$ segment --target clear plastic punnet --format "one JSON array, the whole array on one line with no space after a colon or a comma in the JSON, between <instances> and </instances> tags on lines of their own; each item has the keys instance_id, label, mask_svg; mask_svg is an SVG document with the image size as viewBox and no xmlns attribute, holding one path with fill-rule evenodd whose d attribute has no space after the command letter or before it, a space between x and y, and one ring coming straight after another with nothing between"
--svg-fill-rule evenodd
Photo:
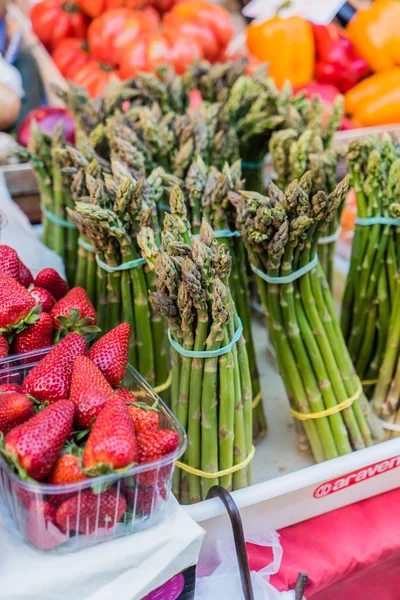
<instances>
[{"instance_id":1,"label":"clear plastic punnet","mask_svg":"<svg viewBox=\"0 0 400 600\"><path fill-rule=\"evenodd\" d=\"M11 469L4 457L0 455L0 506L3 502L10 513L15 531L25 542L43 550L66 553L152 527L162 520L170 493L175 462L184 453L187 443L187 437L182 427L167 407L136 370L129 365L122 385L137 395L141 401L151 406L157 405L160 429L176 430L180 437L180 445L176 451L156 461L135 466L125 472L92 477L78 483L61 485L24 481ZM48 349L12 356L0 361L0 385L7 383L21 384L28 373L48 352Z\"/></svg>"}]
</instances>

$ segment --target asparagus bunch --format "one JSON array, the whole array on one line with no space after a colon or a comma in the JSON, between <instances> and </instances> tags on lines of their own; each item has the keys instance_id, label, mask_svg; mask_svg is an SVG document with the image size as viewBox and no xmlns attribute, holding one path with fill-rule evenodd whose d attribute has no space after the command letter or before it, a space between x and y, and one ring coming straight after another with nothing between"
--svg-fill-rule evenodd
<instances>
[{"instance_id":1,"label":"asparagus bunch","mask_svg":"<svg viewBox=\"0 0 400 600\"><path fill-rule=\"evenodd\" d=\"M68 146L65 141L61 124L56 128L52 136L42 132L34 121L31 128L31 136L29 148L29 156L38 186L41 198L43 214L43 242L49 247L60 255L65 262L68 281L71 285L74 280L74 275L76 268L78 231L68 219L67 208L73 205L72 195L68 183L60 170L63 166L62 151Z\"/></svg>"},{"instance_id":2,"label":"asparagus bunch","mask_svg":"<svg viewBox=\"0 0 400 600\"><path fill-rule=\"evenodd\" d=\"M229 345L240 323L229 288L231 257L223 245L218 247L211 227L204 219L201 224L199 238L192 236L181 189L175 187L170 195L171 215L165 214L161 251L157 249L154 230L148 227L142 228L138 240L144 258L157 275L156 292L150 292L150 300L154 310L167 320L171 337L187 351L214 351ZM220 356L200 357L184 356L174 347L172 373L172 409L188 433L189 445L183 460L186 465L210 474L223 470L228 470L244 461L252 453L252 388L245 341L242 335L227 353ZM242 488L250 484L252 470L248 466L223 476L207 479L177 469L173 485L174 494L184 503L194 503L206 498L208 490L217 483L229 490Z\"/></svg>"},{"instance_id":3,"label":"asparagus bunch","mask_svg":"<svg viewBox=\"0 0 400 600\"><path fill-rule=\"evenodd\" d=\"M277 177L276 182L279 187L284 190L289 183L295 179L299 179L308 170L312 172L313 192L323 190L329 194L336 187L337 168L340 155L331 145L333 137L339 126L343 112L343 101L340 96L335 103L332 115L327 124L322 125L322 107L320 99L316 96L311 100L308 111L308 121L307 128L303 131L292 129L281 130L272 135L269 148L272 156L274 169ZM318 250L318 256L330 286L332 288L333 278L333 265L335 249L335 235L339 229L343 204L328 224L326 224L321 234Z\"/></svg>"},{"instance_id":4,"label":"asparagus bunch","mask_svg":"<svg viewBox=\"0 0 400 600\"><path fill-rule=\"evenodd\" d=\"M385 354L385 349L390 329L390 319L396 304L398 289L398 279L397 274L400 267L400 243L399 228L388 224L375 223L367 226L356 225L350 264L343 301L341 323L344 336L357 372L361 379L371 383L372 392ZM389 136L384 136L381 141L372 138L351 143L349 151L349 166L351 182L356 194L358 218L383 217L399 218L400 214L399 192L400 172L400 155L397 144L393 142Z\"/></svg>"},{"instance_id":5,"label":"asparagus bunch","mask_svg":"<svg viewBox=\"0 0 400 600\"><path fill-rule=\"evenodd\" d=\"M300 413L317 413L337 406L353 397L351 405L331 415L302 421L314 457L317 463L370 445L383 437L382 428L370 409L355 372L336 316L330 291L321 266L317 265L294 281L275 282L269 283L257 275L259 290L281 372L292 408ZM230 193L237 210L237 225L254 266L270 277L284 277L309 264L315 255L322 226L331 220L348 192L348 179L343 180L331 194L322 191L312 194L313 181L311 173L307 172L298 180L294 180L283 192L271 182L266 197L250 192Z\"/></svg>"},{"instance_id":6,"label":"asparagus bunch","mask_svg":"<svg viewBox=\"0 0 400 600\"><path fill-rule=\"evenodd\" d=\"M148 290L155 287L154 274L141 262L136 237L143 224L151 224L159 237L159 231L156 206L157 198L164 193L161 179L157 173L151 173L147 179L138 177L118 161L112 161L110 166L111 174L97 166L97 176L93 177L96 170L93 160L86 168L84 180L90 202L84 195L68 213L83 238L93 246L97 261L84 262L89 256L81 257L78 272L86 274L85 287L93 292L99 323L103 331L108 331L122 321L129 322L132 332L129 357L130 363L136 367L151 385L163 385L169 376L169 356L166 340L165 326L161 318L151 310L148 299ZM77 179L82 180L82 170L74 174L74 184Z\"/></svg>"}]
</instances>

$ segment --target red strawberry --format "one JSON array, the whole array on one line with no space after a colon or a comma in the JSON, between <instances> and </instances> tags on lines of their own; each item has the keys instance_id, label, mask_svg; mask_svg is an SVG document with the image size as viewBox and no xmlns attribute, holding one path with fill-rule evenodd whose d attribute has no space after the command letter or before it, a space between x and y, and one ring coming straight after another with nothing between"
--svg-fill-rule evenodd
<instances>
[{"instance_id":1,"label":"red strawberry","mask_svg":"<svg viewBox=\"0 0 400 600\"><path fill-rule=\"evenodd\" d=\"M125 376L126 370L128 363L128 358L130 331L131 329L129 323L122 323L100 338L92 347L88 352L88 356L101 371L111 386L115 386L122 381Z\"/></svg>"},{"instance_id":2,"label":"red strawberry","mask_svg":"<svg viewBox=\"0 0 400 600\"><path fill-rule=\"evenodd\" d=\"M138 399L136 395L131 391L123 387L119 386L116 386L114 390L115 393L122 398L127 402L136 402Z\"/></svg>"},{"instance_id":3,"label":"red strawberry","mask_svg":"<svg viewBox=\"0 0 400 600\"><path fill-rule=\"evenodd\" d=\"M48 483L56 485L61 485L71 483L76 483L87 479L86 474L82 471L81 458L82 451L75 446L71 446L66 453L61 455L57 460L48 478ZM67 499L74 495L73 493L64 493L60 494L52 494L50 499L52 503L58 506Z\"/></svg>"},{"instance_id":4,"label":"red strawberry","mask_svg":"<svg viewBox=\"0 0 400 600\"><path fill-rule=\"evenodd\" d=\"M1 394L5 394L11 392L18 392L22 391L22 389L20 385L8 383L4 383L6 384L0 384L0 401L1 399Z\"/></svg>"},{"instance_id":5,"label":"red strawberry","mask_svg":"<svg viewBox=\"0 0 400 600\"><path fill-rule=\"evenodd\" d=\"M126 405L122 399L118 397L114 397L105 406L98 416L87 441L83 455L83 464L85 468L90 470L90 475L110 472L116 469L124 468L138 460L138 453L135 432Z\"/></svg>"},{"instance_id":6,"label":"red strawberry","mask_svg":"<svg viewBox=\"0 0 400 600\"><path fill-rule=\"evenodd\" d=\"M123 479L121 483L121 488L126 497L128 506L137 514L145 516L149 516L162 502L166 500L167 494L165 486L163 484L156 486L146 486L148 487L141 486L131 487L125 484Z\"/></svg>"},{"instance_id":7,"label":"red strawberry","mask_svg":"<svg viewBox=\"0 0 400 600\"><path fill-rule=\"evenodd\" d=\"M11 392L0 396L0 432L7 434L10 430L31 418L34 414L34 409L31 400L24 394L17 392Z\"/></svg>"},{"instance_id":8,"label":"red strawberry","mask_svg":"<svg viewBox=\"0 0 400 600\"><path fill-rule=\"evenodd\" d=\"M42 409L30 419L12 430L6 435L4 445L5 449L4 453L17 469L22 478L28 476L39 481L43 481L51 471L60 451L71 434L74 412L74 404L69 400L61 400Z\"/></svg>"},{"instance_id":9,"label":"red strawberry","mask_svg":"<svg viewBox=\"0 0 400 600\"><path fill-rule=\"evenodd\" d=\"M57 524L67 530L73 530L78 531L84 534L92 534L99 528L105 528L109 529L115 527L126 511L126 501L123 495L118 493L115 489L110 489L100 494L96 494L89 489L65 501L58 509L56 515Z\"/></svg>"},{"instance_id":10,"label":"red strawberry","mask_svg":"<svg viewBox=\"0 0 400 600\"><path fill-rule=\"evenodd\" d=\"M142 431L152 430L153 431L157 430L159 426L159 416L157 411L140 407L133 404L128 404L127 408L134 426L135 432L138 435Z\"/></svg>"},{"instance_id":11,"label":"red strawberry","mask_svg":"<svg viewBox=\"0 0 400 600\"><path fill-rule=\"evenodd\" d=\"M8 330L22 328L26 325L34 323L38 318L37 314L38 310L34 299L27 290L16 281L13 277L0 273L0 329Z\"/></svg>"},{"instance_id":12,"label":"red strawberry","mask_svg":"<svg viewBox=\"0 0 400 600\"><path fill-rule=\"evenodd\" d=\"M8 356L9 350L9 344L5 336L4 335L0 335L0 359L5 358Z\"/></svg>"},{"instance_id":13,"label":"red strawberry","mask_svg":"<svg viewBox=\"0 0 400 600\"><path fill-rule=\"evenodd\" d=\"M86 344L83 338L77 334L73 333L65 338L54 347L28 374L22 386L23 392L30 394L38 400L51 402L69 397L73 365L74 362L77 357L85 354L86 348Z\"/></svg>"},{"instance_id":14,"label":"red strawberry","mask_svg":"<svg viewBox=\"0 0 400 600\"><path fill-rule=\"evenodd\" d=\"M141 431L137 437L139 448L139 463L148 463L159 459L175 451L179 446L180 438L177 432L172 430L158 430L156 431L149 430L145 431ZM142 473L137 476L138 483L146 486L155 484L158 478L161 480L165 477L160 472L161 478L156 468Z\"/></svg>"},{"instance_id":15,"label":"red strawberry","mask_svg":"<svg viewBox=\"0 0 400 600\"><path fill-rule=\"evenodd\" d=\"M29 326L28 328L17 335L13 343L13 349L14 353L19 354L48 347L53 345L53 324L51 316L45 312L42 312L39 316L39 320L34 324Z\"/></svg>"},{"instance_id":16,"label":"red strawberry","mask_svg":"<svg viewBox=\"0 0 400 600\"><path fill-rule=\"evenodd\" d=\"M76 409L76 422L79 428L85 429L91 427L95 419L104 407L106 403L115 397L114 391L99 370L90 359L85 356L80 356L74 361L71 383L70 399L74 402Z\"/></svg>"},{"instance_id":17,"label":"red strawberry","mask_svg":"<svg viewBox=\"0 0 400 600\"><path fill-rule=\"evenodd\" d=\"M45 268L38 273L36 277L34 282L35 286L43 288L50 292L55 299L59 300L67 294L69 290L69 286L54 269L50 268Z\"/></svg>"},{"instance_id":18,"label":"red strawberry","mask_svg":"<svg viewBox=\"0 0 400 600\"><path fill-rule=\"evenodd\" d=\"M74 331L83 334L101 331L97 328L93 329L96 324L96 313L94 308L84 289L80 287L75 287L65 296L57 302L51 311L55 330L64 332Z\"/></svg>"},{"instance_id":19,"label":"red strawberry","mask_svg":"<svg viewBox=\"0 0 400 600\"><path fill-rule=\"evenodd\" d=\"M46 313L50 313L56 302L55 298L51 294L51 293L43 288L37 287L36 286L29 290L34 299L35 299L36 303L41 305L42 311Z\"/></svg>"},{"instance_id":20,"label":"red strawberry","mask_svg":"<svg viewBox=\"0 0 400 600\"><path fill-rule=\"evenodd\" d=\"M36 547L42 550L50 550L63 543L68 539L68 535L60 531L56 524L56 508L47 501L39 500L30 504L28 508L28 514L26 520L26 535L30 542Z\"/></svg>"},{"instance_id":21,"label":"red strawberry","mask_svg":"<svg viewBox=\"0 0 400 600\"><path fill-rule=\"evenodd\" d=\"M18 281L19 279L19 263L20 263L17 252L12 248L6 245L0 245L0 271L4 274L12 277Z\"/></svg>"},{"instance_id":22,"label":"red strawberry","mask_svg":"<svg viewBox=\"0 0 400 600\"><path fill-rule=\"evenodd\" d=\"M19 261L19 276L18 278L19 282L23 287L27 288L32 284L34 280L32 274L28 268L21 262L23 261Z\"/></svg>"}]
</instances>

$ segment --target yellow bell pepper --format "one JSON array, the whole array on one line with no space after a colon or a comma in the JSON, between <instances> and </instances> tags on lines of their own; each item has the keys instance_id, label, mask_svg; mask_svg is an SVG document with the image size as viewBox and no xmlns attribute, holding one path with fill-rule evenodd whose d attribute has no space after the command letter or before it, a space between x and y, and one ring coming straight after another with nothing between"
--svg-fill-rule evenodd
<instances>
[{"instance_id":1,"label":"yellow bell pepper","mask_svg":"<svg viewBox=\"0 0 400 600\"><path fill-rule=\"evenodd\" d=\"M277 86L281 87L286 80L290 80L294 87L305 85L313 79L315 62L314 38L311 26L306 20L298 16L287 18L276 16L266 21L251 23L247 29L247 45L251 54L264 62L269 62L269 73L274 79Z\"/></svg>"},{"instance_id":2,"label":"yellow bell pepper","mask_svg":"<svg viewBox=\"0 0 400 600\"><path fill-rule=\"evenodd\" d=\"M375 0L371 6L364 9L359 10L352 19L346 29L349 38L356 50L369 64L373 71L382 71L390 69L395 66L400 64L400 37L399 33L400 13L400 2L397 0Z\"/></svg>"},{"instance_id":3,"label":"yellow bell pepper","mask_svg":"<svg viewBox=\"0 0 400 600\"><path fill-rule=\"evenodd\" d=\"M363 80L345 94L345 111L349 114L362 126L371 126L391 124L400 122L400 66L388 71L377 73Z\"/></svg>"}]
</instances>

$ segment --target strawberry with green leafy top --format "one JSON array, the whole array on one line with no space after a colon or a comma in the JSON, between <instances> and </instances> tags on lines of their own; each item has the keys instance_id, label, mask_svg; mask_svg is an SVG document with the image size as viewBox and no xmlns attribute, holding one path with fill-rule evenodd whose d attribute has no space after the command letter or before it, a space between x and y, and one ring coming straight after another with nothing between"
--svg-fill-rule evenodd
<instances>
[{"instance_id":1,"label":"strawberry with green leafy top","mask_svg":"<svg viewBox=\"0 0 400 600\"><path fill-rule=\"evenodd\" d=\"M96 326L96 312L85 290L80 287L75 287L69 291L67 295L57 302L51 311L51 315L53 319L54 328L58 335L63 335L73 331L79 333L83 336L89 334L97 333L101 330Z\"/></svg>"},{"instance_id":2,"label":"strawberry with green leafy top","mask_svg":"<svg viewBox=\"0 0 400 600\"><path fill-rule=\"evenodd\" d=\"M5 394L0 394L0 431L3 435L7 434L10 430L31 418L35 414L32 402L26 395L18 392L10 392Z\"/></svg>"},{"instance_id":3,"label":"strawberry with green leafy top","mask_svg":"<svg viewBox=\"0 0 400 600\"><path fill-rule=\"evenodd\" d=\"M141 430L137 436L139 451L139 464L148 463L157 460L174 452L178 449L180 442L179 434L175 431L171 430ZM157 469L150 470L139 474L136 478L139 484L147 486L155 484L157 480L161 480L167 476L171 472L168 464L165 469L165 474L159 473Z\"/></svg>"},{"instance_id":4,"label":"strawberry with green leafy top","mask_svg":"<svg viewBox=\"0 0 400 600\"><path fill-rule=\"evenodd\" d=\"M35 286L43 288L50 292L57 301L64 297L69 291L69 287L66 281L62 279L58 272L51 268L45 268L38 273L36 277L34 282Z\"/></svg>"},{"instance_id":5,"label":"strawberry with green leafy top","mask_svg":"<svg viewBox=\"0 0 400 600\"><path fill-rule=\"evenodd\" d=\"M87 356L80 356L74 361L71 382L70 398L76 406L76 415L75 420L78 427L82 429L90 428L96 418L108 402L115 397L114 391L106 380L101 372Z\"/></svg>"},{"instance_id":6,"label":"strawberry with green leafy top","mask_svg":"<svg viewBox=\"0 0 400 600\"><path fill-rule=\"evenodd\" d=\"M73 444L71 445L67 445L66 450L57 460L48 478L48 483L59 485L70 483L74 483L88 479L82 468L82 450Z\"/></svg>"},{"instance_id":7,"label":"strawberry with green leafy top","mask_svg":"<svg viewBox=\"0 0 400 600\"><path fill-rule=\"evenodd\" d=\"M135 403L130 403L126 405L134 427L135 431L137 435L142 431L156 431L159 426L159 416L157 411L148 407L143 404L139 406Z\"/></svg>"},{"instance_id":8,"label":"strawberry with green leafy top","mask_svg":"<svg viewBox=\"0 0 400 600\"><path fill-rule=\"evenodd\" d=\"M86 490L62 503L57 510L56 517L57 524L66 530L78 531L84 534L92 534L99 528L105 528L109 529L116 526L126 511L126 501L124 496L112 488L100 494L96 494L90 489Z\"/></svg>"},{"instance_id":9,"label":"strawberry with green leafy top","mask_svg":"<svg viewBox=\"0 0 400 600\"><path fill-rule=\"evenodd\" d=\"M51 350L28 374L23 383L22 388L23 392L32 395L36 400L53 402L65 398L69 398L73 366L74 362L76 358L85 354L86 350L86 344L84 339L76 333L72 333L65 338L55 346Z\"/></svg>"},{"instance_id":10,"label":"strawberry with green leafy top","mask_svg":"<svg viewBox=\"0 0 400 600\"><path fill-rule=\"evenodd\" d=\"M101 371L111 386L115 386L121 382L125 376L126 370L128 363L129 341L131 329L129 323L122 323L100 338L92 347L88 352L88 356Z\"/></svg>"},{"instance_id":11,"label":"strawberry with green leafy top","mask_svg":"<svg viewBox=\"0 0 400 600\"><path fill-rule=\"evenodd\" d=\"M83 465L87 474L94 475L107 473L133 465L138 459L138 450L134 428L124 401L117 396L108 401L98 416L94 424L83 453Z\"/></svg>"},{"instance_id":12,"label":"strawberry with green leafy top","mask_svg":"<svg viewBox=\"0 0 400 600\"><path fill-rule=\"evenodd\" d=\"M27 421L9 431L5 437L2 451L8 460L17 470L22 479L31 478L42 482L51 471L64 444L71 437L74 412L74 404L69 400L64 399L56 402L41 410Z\"/></svg>"},{"instance_id":13,"label":"strawberry with green leafy top","mask_svg":"<svg viewBox=\"0 0 400 600\"><path fill-rule=\"evenodd\" d=\"M0 333L5 333L13 331L19 332L29 325L34 323L38 320L40 311L40 305L36 305L35 299L31 295L25 288L16 281L13 277L0 273Z\"/></svg>"},{"instance_id":14,"label":"strawberry with green leafy top","mask_svg":"<svg viewBox=\"0 0 400 600\"><path fill-rule=\"evenodd\" d=\"M34 324L29 326L27 329L16 335L12 346L14 354L19 354L53 346L53 324L51 316L45 312L39 314L39 320Z\"/></svg>"},{"instance_id":15,"label":"strawberry with green leafy top","mask_svg":"<svg viewBox=\"0 0 400 600\"><path fill-rule=\"evenodd\" d=\"M122 398L128 403L136 402L138 399L134 392L127 389L121 386L116 386L114 389L115 393Z\"/></svg>"}]
</instances>

